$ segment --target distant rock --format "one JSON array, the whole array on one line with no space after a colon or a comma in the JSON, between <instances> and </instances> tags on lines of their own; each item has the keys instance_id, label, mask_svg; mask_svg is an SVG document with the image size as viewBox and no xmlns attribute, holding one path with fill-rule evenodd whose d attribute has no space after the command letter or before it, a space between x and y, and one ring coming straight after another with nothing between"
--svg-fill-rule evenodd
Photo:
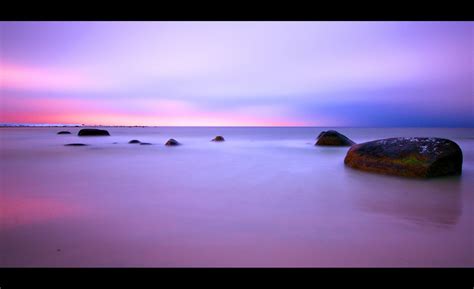
<instances>
[{"instance_id":1,"label":"distant rock","mask_svg":"<svg viewBox=\"0 0 474 289\"><path fill-rule=\"evenodd\" d=\"M78 132L78 136L110 136L109 132L107 130L95 129L82 129Z\"/></svg>"},{"instance_id":2,"label":"distant rock","mask_svg":"<svg viewBox=\"0 0 474 289\"><path fill-rule=\"evenodd\" d=\"M140 145L152 145L152 143L149 143L144 142L140 143Z\"/></svg>"},{"instance_id":3,"label":"distant rock","mask_svg":"<svg viewBox=\"0 0 474 289\"><path fill-rule=\"evenodd\" d=\"M68 144L65 144L65 146L87 146L87 144L79 143L72 143Z\"/></svg>"},{"instance_id":4,"label":"distant rock","mask_svg":"<svg viewBox=\"0 0 474 289\"><path fill-rule=\"evenodd\" d=\"M138 140L131 140L130 139L129 144L136 144L141 142Z\"/></svg>"},{"instance_id":5,"label":"distant rock","mask_svg":"<svg viewBox=\"0 0 474 289\"><path fill-rule=\"evenodd\" d=\"M220 136L216 136L213 140L212 138L212 141L219 142L225 141L224 137Z\"/></svg>"},{"instance_id":6,"label":"distant rock","mask_svg":"<svg viewBox=\"0 0 474 289\"><path fill-rule=\"evenodd\" d=\"M176 146L180 144L181 143L179 143L174 139L170 139L164 144L167 146Z\"/></svg>"},{"instance_id":7,"label":"distant rock","mask_svg":"<svg viewBox=\"0 0 474 289\"><path fill-rule=\"evenodd\" d=\"M60 135L65 134L71 134L71 132L67 131L60 131L56 134L62 134Z\"/></svg>"},{"instance_id":8,"label":"distant rock","mask_svg":"<svg viewBox=\"0 0 474 289\"><path fill-rule=\"evenodd\" d=\"M412 138L394 138L384 139L353 145L347 153L344 162L347 166L360 170L377 173L410 177L417 177L426 178L450 175L460 175L462 171L463 156L460 147L454 142L448 139L436 138L422 138L414 137Z\"/></svg>"},{"instance_id":9,"label":"distant rock","mask_svg":"<svg viewBox=\"0 0 474 289\"><path fill-rule=\"evenodd\" d=\"M315 145L326 146L350 146L356 143L354 143L354 142L345 136L336 131L332 130L327 130L329 131L324 131L319 134L317 138L317 141Z\"/></svg>"}]
</instances>

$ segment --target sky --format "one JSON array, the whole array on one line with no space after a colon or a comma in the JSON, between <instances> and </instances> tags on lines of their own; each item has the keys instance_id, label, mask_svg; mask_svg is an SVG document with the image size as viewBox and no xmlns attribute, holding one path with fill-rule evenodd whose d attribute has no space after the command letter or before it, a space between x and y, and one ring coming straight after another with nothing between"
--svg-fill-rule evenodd
<instances>
[{"instance_id":1,"label":"sky","mask_svg":"<svg viewBox=\"0 0 474 289\"><path fill-rule=\"evenodd\" d=\"M474 127L474 84L473 80L474 22L0 22L0 123L48 123L101 125L214 126L318 126L407 127Z\"/></svg>"}]
</instances>

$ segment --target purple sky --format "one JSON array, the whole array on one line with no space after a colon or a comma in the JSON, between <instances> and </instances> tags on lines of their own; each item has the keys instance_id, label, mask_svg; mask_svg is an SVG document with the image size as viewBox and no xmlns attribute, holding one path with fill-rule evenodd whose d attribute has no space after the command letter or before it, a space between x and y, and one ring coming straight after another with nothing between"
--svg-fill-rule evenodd
<instances>
[{"instance_id":1,"label":"purple sky","mask_svg":"<svg viewBox=\"0 0 474 289\"><path fill-rule=\"evenodd\" d=\"M327 126L474 126L473 61L473 22L0 22L0 63L1 123L71 123L133 125L290 125Z\"/></svg>"}]
</instances>

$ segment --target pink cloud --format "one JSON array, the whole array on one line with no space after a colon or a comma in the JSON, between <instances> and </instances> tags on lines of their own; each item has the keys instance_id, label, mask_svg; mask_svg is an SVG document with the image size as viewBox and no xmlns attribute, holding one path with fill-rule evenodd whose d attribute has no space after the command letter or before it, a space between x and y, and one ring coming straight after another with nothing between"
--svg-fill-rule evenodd
<instances>
[{"instance_id":1,"label":"pink cloud","mask_svg":"<svg viewBox=\"0 0 474 289\"><path fill-rule=\"evenodd\" d=\"M0 61L0 89L2 88L24 90L64 91L87 90L100 88L99 87L98 83L88 78L83 74L69 70L45 68L41 68L8 64Z\"/></svg>"}]
</instances>

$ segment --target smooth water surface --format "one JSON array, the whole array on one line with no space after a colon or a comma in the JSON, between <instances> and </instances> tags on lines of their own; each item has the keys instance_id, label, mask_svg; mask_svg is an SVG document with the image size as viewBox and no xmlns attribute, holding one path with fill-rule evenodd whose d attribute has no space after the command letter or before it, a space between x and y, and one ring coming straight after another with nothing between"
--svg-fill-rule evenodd
<instances>
[{"instance_id":1,"label":"smooth water surface","mask_svg":"<svg viewBox=\"0 0 474 289\"><path fill-rule=\"evenodd\" d=\"M343 161L348 148L314 147L316 136L325 128L241 128L219 127L106 128L112 135L108 137L77 137L78 128L0 128L0 266L153 266L391 266L474 266L474 129L340 128L336 129L356 142L399 136L442 137L452 139L462 147L464 157L463 176L424 180L370 174L345 167ZM170 138L174 138L183 144L177 147L166 147L162 145ZM210 142L215 135L223 135L227 141L220 143ZM148 146L127 143L132 139L153 143ZM84 147L68 147L63 144L79 142L89 144ZM70 130L73 135L55 135L59 130Z\"/></svg>"}]
</instances>

